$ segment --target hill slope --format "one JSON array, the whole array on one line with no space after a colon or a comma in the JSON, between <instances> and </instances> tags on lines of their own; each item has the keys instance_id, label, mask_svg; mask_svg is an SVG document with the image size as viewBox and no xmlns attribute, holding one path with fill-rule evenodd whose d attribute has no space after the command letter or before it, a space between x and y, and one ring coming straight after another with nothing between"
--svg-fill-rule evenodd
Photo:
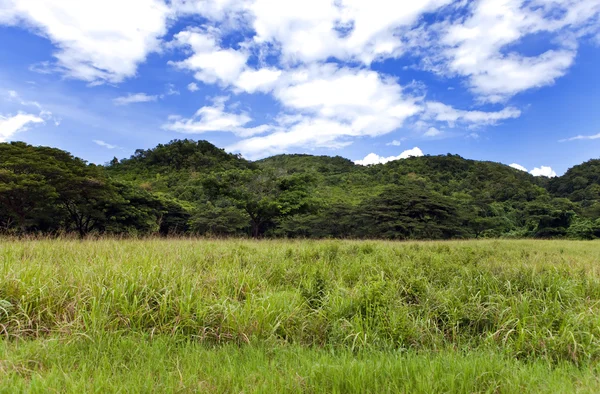
<instances>
[{"instance_id":1,"label":"hill slope","mask_svg":"<svg viewBox=\"0 0 600 394\"><path fill-rule=\"evenodd\" d=\"M462 238L488 236L541 237L569 236L583 238L600 237L600 160L593 160L571 169L563 176L551 180L540 178L499 163L470 160L454 155L416 157L365 167L339 156L279 155L252 162L218 148L206 141L176 140L149 150L138 150L129 159L115 160L104 167L90 166L88 172L108 190L104 200L79 196L80 210L93 213L93 224L84 232L180 232L200 234L306 237L347 237L404 239L425 238ZM51 160L39 159L44 149L13 143L0 145L8 153L0 157L0 198L10 202L21 197L22 205L5 203L0 210L0 224L5 232L24 232L69 229L71 220L60 199L52 200L53 210L64 212L60 222L48 224L53 215L39 204L30 209L23 192L27 178L21 173L34 174L35 182L50 182L44 174L74 158L66 153ZM17 167L14 162L17 156L22 157Z\"/></svg>"}]
</instances>

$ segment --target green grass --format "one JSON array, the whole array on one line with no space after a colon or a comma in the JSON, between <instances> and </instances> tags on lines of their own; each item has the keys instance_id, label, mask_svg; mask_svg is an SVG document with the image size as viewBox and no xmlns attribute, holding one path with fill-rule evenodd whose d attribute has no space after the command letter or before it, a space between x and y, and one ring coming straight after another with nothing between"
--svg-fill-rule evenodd
<instances>
[{"instance_id":1,"label":"green grass","mask_svg":"<svg viewBox=\"0 0 600 394\"><path fill-rule=\"evenodd\" d=\"M481 392L517 392L521 393L558 392L575 392L598 393L600 384L596 378L598 371L588 371L566 364L554 368L543 362L524 363L490 352L428 352L421 354L414 352L361 352L354 354L348 351L333 352L318 348L312 349L294 345L280 346L227 345L211 348L192 341L178 342L172 338L162 336L154 339L127 336L96 341L86 340L61 341L48 339L0 346L0 357L7 360L1 364L2 384L8 392L30 391L44 393L52 389L76 393L89 392L180 392L201 391L213 393L244 392L372 393L401 392L415 393L452 392L466 393Z\"/></svg>"},{"instance_id":2,"label":"green grass","mask_svg":"<svg viewBox=\"0 0 600 394\"><path fill-rule=\"evenodd\" d=\"M544 392L600 392L600 244L596 242L552 241L376 242L340 241L205 241L179 240L4 240L0 246L0 374L0 392L194 392Z\"/></svg>"}]
</instances>

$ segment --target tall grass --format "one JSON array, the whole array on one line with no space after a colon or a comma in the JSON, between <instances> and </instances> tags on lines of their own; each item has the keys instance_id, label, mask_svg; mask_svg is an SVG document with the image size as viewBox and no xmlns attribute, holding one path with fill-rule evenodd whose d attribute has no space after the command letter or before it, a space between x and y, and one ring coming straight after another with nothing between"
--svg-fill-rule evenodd
<instances>
[{"instance_id":1,"label":"tall grass","mask_svg":"<svg viewBox=\"0 0 600 394\"><path fill-rule=\"evenodd\" d=\"M594 242L544 241L383 242L329 241L153 240L5 240L0 246L0 334L2 338L0 372L14 387L52 381L61 387L84 388L91 372L81 371L82 366L99 364L80 349L95 349L95 358L104 355L106 377L113 372L112 363L129 366L140 363L150 370L171 357L179 357L192 368L199 356L217 365L227 356L240 373L251 367L253 357L269 368L274 365L264 357L299 363L297 379L284 364L280 372L297 383L279 386L282 391L301 391L309 387L329 387L333 391L409 391L510 392L542 375L540 390L555 381L569 390L598 388L597 367L600 356L600 244ZM26 367L37 373L20 373L20 360L39 346L44 367ZM68 374L60 375L55 368L71 369L78 365L80 381L67 382ZM438 374L464 374L460 379L441 378L439 387L430 381ZM227 391L225 380L208 379L215 389ZM470 381L479 373L489 374L480 386ZM231 387L242 387L248 380L231 377ZM124 362L122 352L130 348L136 356ZM578 374L585 383L581 387L571 379ZM413 376L420 367L425 369L422 379ZM371 363L379 375L369 377ZM386 380L389 373L401 380ZM184 381L184 390L194 390Z\"/></svg>"},{"instance_id":2,"label":"tall grass","mask_svg":"<svg viewBox=\"0 0 600 394\"><path fill-rule=\"evenodd\" d=\"M508 358L493 352L382 352L364 351L355 354L347 350L332 351L293 345L280 346L228 345L208 347L193 341L179 342L170 337L156 337L152 340L131 335L97 340L39 340L20 343L0 343L0 388L0 392L31 392L35 393L64 392L80 393L91 392L149 393L194 392L219 393L383 393L565 393L596 393L600 390L599 369L580 369L570 363L552 367L542 361L524 362Z\"/></svg>"}]
</instances>

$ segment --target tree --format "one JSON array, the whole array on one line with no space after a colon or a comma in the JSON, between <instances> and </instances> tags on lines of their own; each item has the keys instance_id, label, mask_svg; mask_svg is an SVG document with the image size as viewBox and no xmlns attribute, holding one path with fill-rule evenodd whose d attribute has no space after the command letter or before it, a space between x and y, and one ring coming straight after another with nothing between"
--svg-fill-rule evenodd
<instances>
[{"instance_id":1,"label":"tree","mask_svg":"<svg viewBox=\"0 0 600 394\"><path fill-rule=\"evenodd\" d=\"M113 184L109 181L100 177L83 176L74 174L70 174L71 176L62 180L62 184L59 193L59 201L68 214L70 225L74 227L81 237L85 236L90 232L95 229L99 230L106 225L107 217L107 213L111 205L120 204L125 204L124 199L117 192ZM69 187L63 182L69 182Z\"/></svg>"},{"instance_id":2,"label":"tree","mask_svg":"<svg viewBox=\"0 0 600 394\"><path fill-rule=\"evenodd\" d=\"M338 157L302 155L279 155L251 163L238 155L230 154L206 141L176 140L149 150L139 150L129 159L119 160L115 158L104 166L91 165L59 149L31 146L21 142L0 143L0 230L13 233L74 231L82 237L89 233L171 234L200 233L226 236L248 233L253 236L394 238L441 239L459 237L517 236L598 238L596 226L600 219L600 160L593 160L571 168L564 176L551 179L534 176L498 163L468 160L456 155L415 157L367 167L355 165L352 161Z\"/></svg>"},{"instance_id":3,"label":"tree","mask_svg":"<svg viewBox=\"0 0 600 394\"><path fill-rule=\"evenodd\" d=\"M195 233L206 235L223 236L230 236L242 233L248 228L248 220L246 212L239 208L223 200L219 200L214 204L210 201L196 207L190 221L191 230Z\"/></svg>"},{"instance_id":4,"label":"tree","mask_svg":"<svg viewBox=\"0 0 600 394\"><path fill-rule=\"evenodd\" d=\"M67 230L72 226L82 237L105 219L104 210L107 204L118 201L119 197L108 179L104 177L100 168L88 165L82 160L75 158L66 152L57 149L33 147L23 143L13 143L9 144L0 144L0 198L17 220L23 232L28 216L35 212L38 219L43 216L42 209L47 216L49 211L62 212L54 221L57 227L63 223Z\"/></svg>"},{"instance_id":5,"label":"tree","mask_svg":"<svg viewBox=\"0 0 600 394\"><path fill-rule=\"evenodd\" d=\"M204 184L210 195L214 198L220 195L230 199L234 205L246 213L250 221L251 233L253 237L258 238L264 226L274 219L298 213L308 209L309 203L306 188L309 178L301 175L278 178L271 171L259 171L245 170L243 171L230 171L208 178Z\"/></svg>"},{"instance_id":6,"label":"tree","mask_svg":"<svg viewBox=\"0 0 600 394\"><path fill-rule=\"evenodd\" d=\"M37 174L17 174L10 170L0 169L0 203L6 210L9 217L16 221L21 233L25 233L28 226L28 222L35 222L38 217L43 214L42 211L50 205L57 196L56 190L51 185L47 184L42 176Z\"/></svg>"},{"instance_id":7,"label":"tree","mask_svg":"<svg viewBox=\"0 0 600 394\"><path fill-rule=\"evenodd\" d=\"M458 207L451 199L412 184L390 186L377 196L364 202L360 208L364 220L361 231L362 237L376 236L387 238L398 238L402 239L411 238L446 239L463 235L457 215Z\"/></svg>"},{"instance_id":8,"label":"tree","mask_svg":"<svg viewBox=\"0 0 600 394\"><path fill-rule=\"evenodd\" d=\"M574 204L567 199L557 199L546 201L536 201L527 204L525 214L528 219L532 233L535 237L544 238L548 238L566 235L568 229L575 214L574 210Z\"/></svg>"}]
</instances>

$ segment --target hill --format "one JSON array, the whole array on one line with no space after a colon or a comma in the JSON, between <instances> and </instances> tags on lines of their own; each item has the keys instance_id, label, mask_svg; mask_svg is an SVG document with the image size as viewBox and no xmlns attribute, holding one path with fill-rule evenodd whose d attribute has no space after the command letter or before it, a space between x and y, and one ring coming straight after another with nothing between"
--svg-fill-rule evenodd
<instances>
[{"instance_id":1,"label":"hill","mask_svg":"<svg viewBox=\"0 0 600 394\"><path fill-rule=\"evenodd\" d=\"M600 160L594 159L573 167L568 170L563 176L551 179L548 184L548 188L551 193L556 196L565 197L578 202L597 202L600 198Z\"/></svg>"},{"instance_id":2,"label":"hill","mask_svg":"<svg viewBox=\"0 0 600 394\"><path fill-rule=\"evenodd\" d=\"M223 236L249 235L275 237L338 237L412 239L436 239L486 237L565 237L592 238L600 236L600 160L593 160L571 169L564 175L550 180L534 176L499 163L470 160L454 155L416 157L365 167L339 156L279 155L252 162L218 148L206 141L175 140L148 150L138 150L130 158L112 161L105 166L88 165L65 152L18 143L0 144L3 153L0 157L0 223L5 233L77 231L82 235L92 232L107 233L186 233ZM78 174L99 189L93 192L84 186L77 191L65 185L56 185L52 174L64 167L76 169ZM36 204L35 192L41 193L48 186L46 204ZM64 196L68 190L79 204L69 209Z\"/></svg>"}]
</instances>

